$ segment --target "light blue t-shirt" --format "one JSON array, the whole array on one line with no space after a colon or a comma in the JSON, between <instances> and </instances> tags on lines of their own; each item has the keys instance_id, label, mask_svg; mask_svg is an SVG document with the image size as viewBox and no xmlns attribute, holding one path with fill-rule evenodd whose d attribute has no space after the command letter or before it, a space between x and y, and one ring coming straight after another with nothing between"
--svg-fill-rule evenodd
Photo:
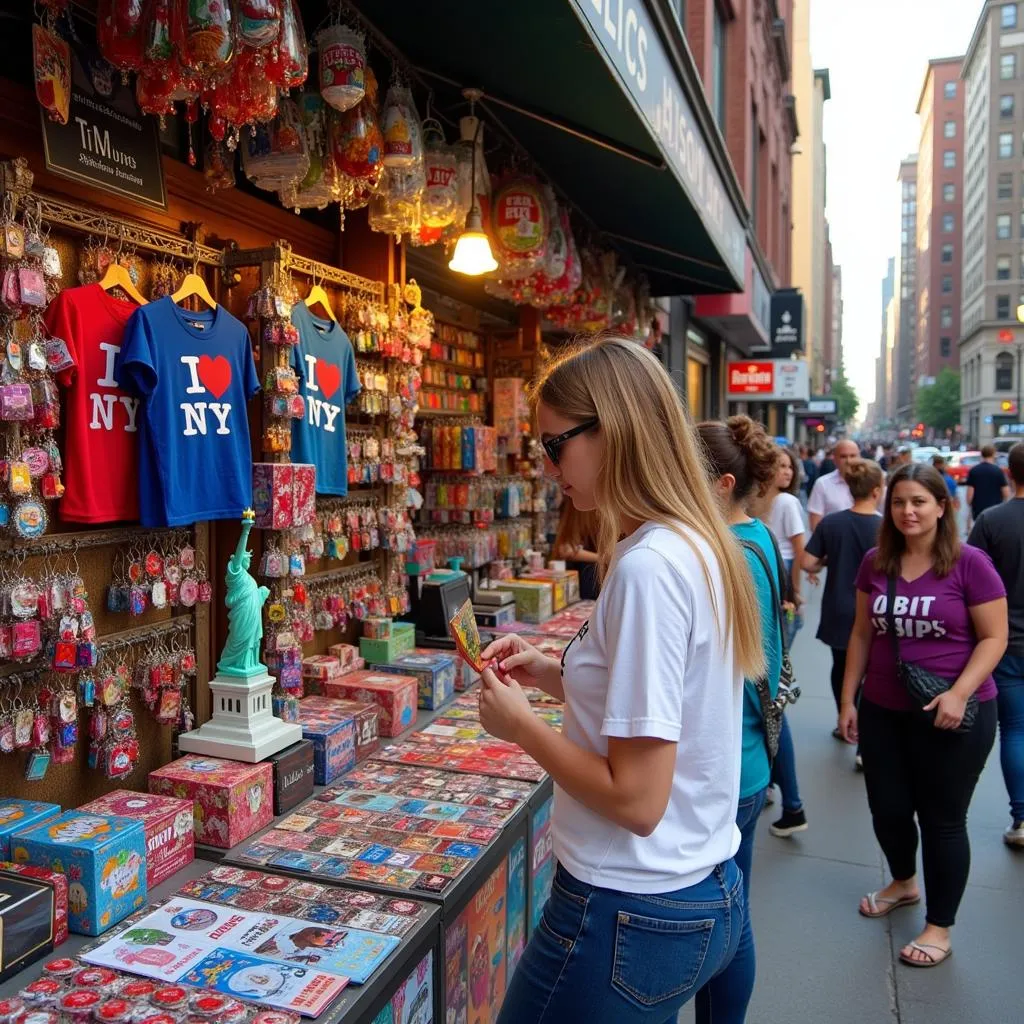
<instances>
[{"instance_id":1,"label":"light blue t-shirt","mask_svg":"<svg viewBox=\"0 0 1024 1024\"><path fill-rule=\"evenodd\" d=\"M292 366L300 380L300 391L306 403L305 418L292 421L292 458L294 462L314 464L316 470L316 493L344 497L348 492L348 482L345 407L361 390L351 343L345 331L336 322L315 317L302 300L292 308L291 320L299 333L299 343L292 350Z\"/></svg>"},{"instance_id":2,"label":"light blue t-shirt","mask_svg":"<svg viewBox=\"0 0 1024 1024\"><path fill-rule=\"evenodd\" d=\"M743 716L742 760L740 790L740 800L752 796L766 787L771 779L760 701L756 688L751 681L746 680ZM767 676L772 696L777 695L782 662L781 641L778 622L778 613L774 604L772 592L762 564L754 553L743 548L757 592L767 664ZM759 520L754 519L746 523L733 525L732 529L739 540L754 543L762 550L770 568L777 592L780 586L772 540L767 527Z\"/></svg>"}]
</instances>

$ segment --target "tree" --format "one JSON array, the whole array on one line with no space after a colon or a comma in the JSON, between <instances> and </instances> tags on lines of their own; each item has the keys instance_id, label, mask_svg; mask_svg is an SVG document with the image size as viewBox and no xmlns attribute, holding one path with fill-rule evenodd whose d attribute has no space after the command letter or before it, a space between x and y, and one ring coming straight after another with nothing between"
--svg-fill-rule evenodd
<instances>
[{"instance_id":1,"label":"tree","mask_svg":"<svg viewBox=\"0 0 1024 1024\"><path fill-rule=\"evenodd\" d=\"M916 394L915 409L918 420L937 432L943 432L956 426L960 421L960 374L946 366L940 372L933 385L919 388Z\"/></svg>"},{"instance_id":2,"label":"tree","mask_svg":"<svg viewBox=\"0 0 1024 1024\"><path fill-rule=\"evenodd\" d=\"M860 403L856 393L846 379L844 367L840 367L839 371L831 383L830 396L837 401L837 417L840 422L848 423L855 417Z\"/></svg>"}]
</instances>

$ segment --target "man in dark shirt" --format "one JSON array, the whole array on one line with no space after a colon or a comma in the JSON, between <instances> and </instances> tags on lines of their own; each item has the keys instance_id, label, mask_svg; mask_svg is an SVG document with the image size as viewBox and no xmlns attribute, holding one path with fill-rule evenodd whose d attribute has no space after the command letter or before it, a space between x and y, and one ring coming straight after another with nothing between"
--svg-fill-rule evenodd
<instances>
[{"instance_id":1,"label":"man in dark shirt","mask_svg":"<svg viewBox=\"0 0 1024 1024\"><path fill-rule=\"evenodd\" d=\"M987 552L1006 586L1008 600L1009 642L1005 653L994 673L998 689L998 708L1001 763L1006 787L1010 798L1011 824L1004 832L1004 841L1011 846L1024 847L1024 443L1017 443L1009 452L1009 468L1015 491L1014 499L990 508L976 520L967 542Z\"/></svg>"},{"instance_id":2,"label":"man in dark shirt","mask_svg":"<svg viewBox=\"0 0 1024 1024\"><path fill-rule=\"evenodd\" d=\"M970 508L972 520L976 521L984 510L1000 504L1009 497L1009 487L1005 476L1001 468L995 464L996 449L989 444L981 449L982 461L971 468L966 479L967 489L967 502Z\"/></svg>"}]
</instances>

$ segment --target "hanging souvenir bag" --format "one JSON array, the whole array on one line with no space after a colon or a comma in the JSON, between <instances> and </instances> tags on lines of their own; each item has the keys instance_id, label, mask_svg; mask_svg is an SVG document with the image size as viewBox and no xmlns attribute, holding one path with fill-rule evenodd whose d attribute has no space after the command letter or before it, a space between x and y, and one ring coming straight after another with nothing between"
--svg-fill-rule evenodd
<instances>
[{"instance_id":1,"label":"hanging souvenir bag","mask_svg":"<svg viewBox=\"0 0 1024 1024\"><path fill-rule=\"evenodd\" d=\"M440 123L430 118L423 127L426 187L422 205L422 224L429 228L442 228L452 223L456 215L458 195L457 188L457 166L454 151L446 144Z\"/></svg>"},{"instance_id":2,"label":"hanging souvenir bag","mask_svg":"<svg viewBox=\"0 0 1024 1024\"><path fill-rule=\"evenodd\" d=\"M495 189L492 206L491 226L496 258L499 264L499 277L520 279L540 269L546 256L550 223L550 218L542 188L535 177L513 173L502 179Z\"/></svg>"},{"instance_id":3,"label":"hanging souvenir bag","mask_svg":"<svg viewBox=\"0 0 1024 1024\"><path fill-rule=\"evenodd\" d=\"M340 112L348 111L361 102L365 94L366 51L365 40L362 34L343 24L331 24L317 33L316 42L319 58L320 92L325 102Z\"/></svg>"},{"instance_id":4,"label":"hanging souvenir bag","mask_svg":"<svg viewBox=\"0 0 1024 1024\"><path fill-rule=\"evenodd\" d=\"M248 178L259 188L274 191L292 187L304 178L309 169L309 157L306 149L305 136L295 104L288 98L279 103L278 114L270 124L254 126L253 130L242 137L243 168Z\"/></svg>"},{"instance_id":5,"label":"hanging souvenir bag","mask_svg":"<svg viewBox=\"0 0 1024 1024\"><path fill-rule=\"evenodd\" d=\"M382 115L382 128L384 139L384 165L389 168L400 169L411 169L422 157L422 139L418 117L410 89L404 85L396 83L390 86L384 103Z\"/></svg>"}]
</instances>

